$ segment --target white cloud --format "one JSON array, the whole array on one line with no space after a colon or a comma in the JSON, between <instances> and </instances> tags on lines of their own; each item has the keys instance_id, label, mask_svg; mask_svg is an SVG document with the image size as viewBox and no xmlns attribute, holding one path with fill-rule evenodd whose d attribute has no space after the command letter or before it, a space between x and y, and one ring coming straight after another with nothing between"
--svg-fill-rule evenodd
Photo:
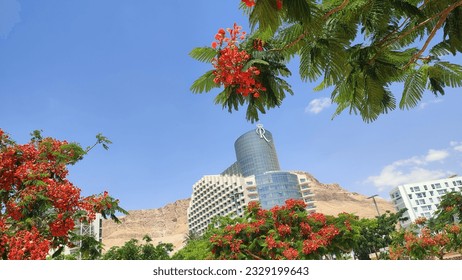
<instances>
[{"instance_id":1,"label":"white cloud","mask_svg":"<svg viewBox=\"0 0 462 280\"><path fill-rule=\"evenodd\" d=\"M427 102L421 102L419 106L420 109L424 109L428 106L432 104L435 104L443 102L443 100L441 99L437 99Z\"/></svg>"},{"instance_id":2,"label":"white cloud","mask_svg":"<svg viewBox=\"0 0 462 280\"><path fill-rule=\"evenodd\" d=\"M21 6L17 0L0 0L0 39L5 39L13 29L16 24L20 22L20 12Z\"/></svg>"},{"instance_id":3,"label":"white cloud","mask_svg":"<svg viewBox=\"0 0 462 280\"><path fill-rule=\"evenodd\" d=\"M431 170L420 167L412 167L408 170L401 170L396 164L392 163L382 169L381 173L377 176L371 176L366 179L365 183L372 183L380 191L385 191L402 184L410 183L441 178L450 175L450 173L438 170Z\"/></svg>"},{"instance_id":4,"label":"white cloud","mask_svg":"<svg viewBox=\"0 0 462 280\"><path fill-rule=\"evenodd\" d=\"M451 141L450 144L454 150L459 151L457 152L462 152L462 142Z\"/></svg>"},{"instance_id":5,"label":"white cloud","mask_svg":"<svg viewBox=\"0 0 462 280\"><path fill-rule=\"evenodd\" d=\"M445 159L451 155L447 150L441 150L429 149L426 155L420 156L416 156L406 159L398 160L384 167L381 171L379 175L373 176L369 176L365 181L365 183L374 185L379 191L385 191L402 184L436 179L448 176L452 174L452 172L433 169L425 166L438 161L442 162Z\"/></svg>"},{"instance_id":6,"label":"white cloud","mask_svg":"<svg viewBox=\"0 0 462 280\"><path fill-rule=\"evenodd\" d=\"M320 99L315 99L311 101L307 107L305 109L305 113L308 113L317 114L324 110L325 109L331 106L331 99L329 98L318 98Z\"/></svg>"},{"instance_id":7,"label":"white cloud","mask_svg":"<svg viewBox=\"0 0 462 280\"><path fill-rule=\"evenodd\" d=\"M448 157L449 155L449 153L445 150L436 150L430 149L425 157L425 161L427 162L438 161L442 160Z\"/></svg>"}]
</instances>

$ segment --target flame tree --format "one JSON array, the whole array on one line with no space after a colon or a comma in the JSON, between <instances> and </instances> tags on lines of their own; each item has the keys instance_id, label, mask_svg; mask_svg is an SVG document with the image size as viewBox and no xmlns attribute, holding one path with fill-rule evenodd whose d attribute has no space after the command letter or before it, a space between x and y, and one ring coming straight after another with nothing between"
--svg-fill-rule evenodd
<instances>
[{"instance_id":1,"label":"flame tree","mask_svg":"<svg viewBox=\"0 0 462 280\"><path fill-rule=\"evenodd\" d=\"M67 179L68 173L67 165L72 165L81 160L94 146L101 144L106 150L111 142L101 134L97 135L97 142L93 146L83 149L79 144L42 137L39 131L33 132L31 141L26 144L17 144L0 128L0 259L45 259L50 252L54 252L53 257L57 257L62 253L65 246L73 247L76 241L88 240L88 237L80 236L73 232L76 222L89 223L95 219L96 213L101 213L104 218L109 217L117 221L115 214L119 212L126 213L125 209L119 208L119 201L109 196L107 192L82 198L80 189Z\"/></svg>"},{"instance_id":2,"label":"flame tree","mask_svg":"<svg viewBox=\"0 0 462 280\"><path fill-rule=\"evenodd\" d=\"M462 50L462 0L321 0L241 0L240 7L248 15L251 33L246 35L237 24L227 29L219 29L210 47L195 48L190 54L194 59L212 64L213 68L195 81L191 87L193 93L207 92L220 86L224 90L216 96L215 102L232 111L247 105L246 118L253 122L259 120L259 115L269 109L280 106L287 94L293 94L291 87L284 79L292 74L286 65L294 58L298 59L300 77L303 81L319 83L313 90L331 89L331 101L338 105L334 116L345 110L360 115L365 122L373 121L383 114L394 110L397 106L401 109L409 109L418 105L426 89L437 96L445 94L445 87L462 87L462 66L444 60L449 57L459 55ZM392 92L391 87L397 84L401 87L393 87L393 91L402 87L401 94Z\"/></svg>"}]
</instances>

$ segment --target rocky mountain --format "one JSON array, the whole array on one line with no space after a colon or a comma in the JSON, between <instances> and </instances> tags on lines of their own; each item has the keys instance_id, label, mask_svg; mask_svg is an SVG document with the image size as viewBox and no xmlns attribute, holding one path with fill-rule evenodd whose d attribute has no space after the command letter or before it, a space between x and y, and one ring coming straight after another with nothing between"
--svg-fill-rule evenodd
<instances>
[{"instance_id":1,"label":"rocky mountain","mask_svg":"<svg viewBox=\"0 0 462 280\"><path fill-rule=\"evenodd\" d=\"M325 184L321 183L314 177L310 174L305 172L296 172L306 174L311 182L312 190L315 195L316 207L316 211L328 215L336 215L343 212L353 213L360 217L369 218L377 216L377 210L372 199L368 199L367 196L354 192L350 192L344 189L339 184ZM380 214L384 214L386 211L395 212L393 204L389 201L379 197L374 197Z\"/></svg>"},{"instance_id":2,"label":"rocky mountain","mask_svg":"<svg viewBox=\"0 0 462 280\"><path fill-rule=\"evenodd\" d=\"M188 232L187 219L187 210L190 199L182 199L157 209L129 211L129 215L120 218L122 224L117 224L109 220L103 221L103 242L106 249L115 246L121 246L127 241L133 238L137 239L141 241L143 236L147 234L153 239L153 245L159 242L172 243L178 251L183 245L183 240ZM312 189L315 194L317 212L323 213L329 215L335 215L342 212L354 213L360 217L373 217L377 215L377 211L373 203L372 199L368 199L367 196L345 190L337 184L325 184L321 183L310 174L303 172L308 175L311 181ZM395 212L393 206L389 201L379 197L375 197L381 215L387 211Z\"/></svg>"},{"instance_id":3,"label":"rocky mountain","mask_svg":"<svg viewBox=\"0 0 462 280\"><path fill-rule=\"evenodd\" d=\"M161 208L145 210L134 210L130 211L128 216L119 217L121 223L117 224L111 220L103 220L103 243L106 250L113 246L121 246L127 241L133 238L138 239L141 243L143 237L147 234L153 239L152 244L158 244L159 242L168 243L172 243L176 249L182 248L184 237L188 233L187 216L187 211L190 199L182 199L169 204Z\"/></svg>"}]
</instances>

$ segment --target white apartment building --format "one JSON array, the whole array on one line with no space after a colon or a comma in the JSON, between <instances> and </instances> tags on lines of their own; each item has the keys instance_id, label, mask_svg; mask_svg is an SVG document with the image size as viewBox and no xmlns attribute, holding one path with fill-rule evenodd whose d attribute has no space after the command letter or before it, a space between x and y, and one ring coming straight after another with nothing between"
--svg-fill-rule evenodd
<instances>
[{"instance_id":1,"label":"white apartment building","mask_svg":"<svg viewBox=\"0 0 462 280\"><path fill-rule=\"evenodd\" d=\"M102 223L103 221L101 213L97 213L95 219L89 224L78 221L75 222L76 224L73 231L79 235L93 236L96 241L102 242ZM80 259L78 253L81 246L81 242L76 242L72 248L65 246L62 254L65 255L75 254L78 259ZM54 254L54 250L50 251L50 255Z\"/></svg>"},{"instance_id":2,"label":"white apartment building","mask_svg":"<svg viewBox=\"0 0 462 280\"><path fill-rule=\"evenodd\" d=\"M407 210L402 217L408 217L407 221L400 223L404 227L409 226L413 221L419 217L423 217L430 218L437 209L443 195L447 193L457 191L462 193L462 176L451 176L450 178L400 185L390 191L390 196L397 211L406 208Z\"/></svg>"},{"instance_id":3,"label":"white apartment building","mask_svg":"<svg viewBox=\"0 0 462 280\"><path fill-rule=\"evenodd\" d=\"M256 179L254 175L246 177L235 175L208 175L203 177L193 185L193 191L188 211L188 222L189 230L200 234L204 233L210 223L215 216L229 216L234 217L243 215L245 207L252 201L261 201L257 189ZM297 176L300 199L304 200L307 205L307 211L311 212L315 212L315 206L314 195L310 188L308 176L298 172L284 172ZM272 186L277 187L282 185Z\"/></svg>"}]
</instances>

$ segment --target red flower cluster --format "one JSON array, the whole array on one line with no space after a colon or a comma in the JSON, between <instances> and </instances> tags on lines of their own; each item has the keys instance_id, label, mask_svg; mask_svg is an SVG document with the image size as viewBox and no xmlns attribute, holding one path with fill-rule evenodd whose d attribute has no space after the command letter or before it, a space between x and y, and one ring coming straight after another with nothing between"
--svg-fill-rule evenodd
<instances>
[{"instance_id":1,"label":"red flower cluster","mask_svg":"<svg viewBox=\"0 0 462 280\"><path fill-rule=\"evenodd\" d=\"M460 233L461 229L459 225L454 224L449 226L448 227L448 231L452 233L456 234Z\"/></svg>"},{"instance_id":2,"label":"red flower cluster","mask_svg":"<svg viewBox=\"0 0 462 280\"><path fill-rule=\"evenodd\" d=\"M255 0L242 0L242 2L243 2L247 5L245 6L252 7L255 5Z\"/></svg>"},{"instance_id":3,"label":"red flower cluster","mask_svg":"<svg viewBox=\"0 0 462 280\"><path fill-rule=\"evenodd\" d=\"M32 227L32 230L21 230L17 232L14 236L10 237L4 235L0 240L0 248L7 247L8 252L7 257L11 260L20 260L25 259L34 260L45 259L47 254L50 249L50 241L41 236L36 227Z\"/></svg>"},{"instance_id":4,"label":"red flower cluster","mask_svg":"<svg viewBox=\"0 0 462 280\"><path fill-rule=\"evenodd\" d=\"M261 94L259 93L267 90L261 83L256 80L256 76L260 75L260 71L256 66L251 66L246 69L243 69L252 56L244 50L240 50L238 46L239 40L244 40L245 36L245 32L241 32L241 27L236 24L235 23L233 29L227 28L230 37L226 37L226 33L224 29L219 30L215 37L216 41L212 42L212 47L215 48L220 47L218 59L217 57L212 60L212 64L216 70L213 72L215 77L213 81L217 84L221 84L227 87L231 87L235 89L236 93L246 96L251 95L256 98Z\"/></svg>"},{"instance_id":5,"label":"red flower cluster","mask_svg":"<svg viewBox=\"0 0 462 280\"><path fill-rule=\"evenodd\" d=\"M107 194L85 198L80 197L80 190L65 178L68 174L67 165L73 163L78 160L75 155L83 151L80 146L63 141L59 141L51 138L36 139L27 144L19 145L10 140L6 134L0 129L0 209L4 209L0 213L0 258L5 256L10 259L44 259L50 250L58 246L63 246L67 244L67 235L75 228L75 222L78 218L89 220L95 217L95 213L103 211L113 206L113 201Z\"/></svg>"},{"instance_id":6,"label":"red flower cluster","mask_svg":"<svg viewBox=\"0 0 462 280\"><path fill-rule=\"evenodd\" d=\"M287 248L287 249L282 252L284 253L282 253L285 258L289 260L294 260L298 258L299 254L297 250L293 248Z\"/></svg>"},{"instance_id":7,"label":"red flower cluster","mask_svg":"<svg viewBox=\"0 0 462 280\"><path fill-rule=\"evenodd\" d=\"M420 225L422 225L426 223L427 219L424 217L418 217L415 221L414 220L415 224Z\"/></svg>"},{"instance_id":8,"label":"red flower cluster","mask_svg":"<svg viewBox=\"0 0 462 280\"><path fill-rule=\"evenodd\" d=\"M243 0L241 1L245 3L247 7L252 7L256 5L255 0ZM281 0L276 0L276 6L278 10L281 10L282 9L283 1Z\"/></svg>"},{"instance_id":9,"label":"red flower cluster","mask_svg":"<svg viewBox=\"0 0 462 280\"><path fill-rule=\"evenodd\" d=\"M289 225L279 225L277 228L277 230L279 234L279 235L283 236L288 235L291 233L291 229Z\"/></svg>"},{"instance_id":10,"label":"red flower cluster","mask_svg":"<svg viewBox=\"0 0 462 280\"><path fill-rule=\"evenodd\" d=\"M326 217L321 213L312 213L307 217L313 219L315 221L320 223L324 225L326 222Z\"/></svg>"},{"instance_id":11,"label":"red flower cluster","mask_svg":"<svg viewBox=\"0 0 462 280\"><path fill-rule=\"evenodd\" d=\"M283 1L281 0L276 0L277 9L280 10L282 9Z\"/></svg>"},{"instance_id":12,"label":"red flower cluster","mask_svg":"<svg viewBox=\"0 0 462 280\"><path fill-rule=\"evenodd\" d=\"M72 218L68 217L64 217L64 215L60 213L57 217L55 221L53 221L50 225L50 231L53 236L58 237L66 237L69 233L70 230L74 229L75 225L74 221Z\"/></svg>"},{"instance_id":13,"label":"red flower cluster","mask_svg":"<svg viewBox=\"0 0 462 280\"><path fill-rule=\"evenodd\" d=\"M286 199L285 206L288 208L294 210L299 209L303 209L307 206L305 202L303 200L289 199L287 201Z\"/></svg>"},{"instance_id":14,"label":"red flower cluster","mask_svg":"<svg viewBox=\"0 0 462 280\"><path fill-rule=\"evenodd\" d=\"M302 252L307 255L308 255L316 251L320 246L317 240L311 240L307 239L309 240L304 240L303 245L303 247Z\"/></svg>"},{"instance_id":15,"label":"red flower cluster","mask_svg":"<svg viewBox=\"0 0 462 280\"><path fill-rule=\"evenodd\" d=\"M221 229L222 233L213 235L210 239L212 246L212 251L217 259L259 258L272 259L294 259L315 258L320 256L319 248L327 248L341 232L335 225L335 221L330 218L328 219L321 213L307 214L305 208L305 203L300 200L287 200L285 205L273 207L270 211L261 209L258 203L250 203L247 209L247 216L246 220L232 225L228 225ZM342 222L350 222L343 217Z\"/></svg>"}]
</instances>

